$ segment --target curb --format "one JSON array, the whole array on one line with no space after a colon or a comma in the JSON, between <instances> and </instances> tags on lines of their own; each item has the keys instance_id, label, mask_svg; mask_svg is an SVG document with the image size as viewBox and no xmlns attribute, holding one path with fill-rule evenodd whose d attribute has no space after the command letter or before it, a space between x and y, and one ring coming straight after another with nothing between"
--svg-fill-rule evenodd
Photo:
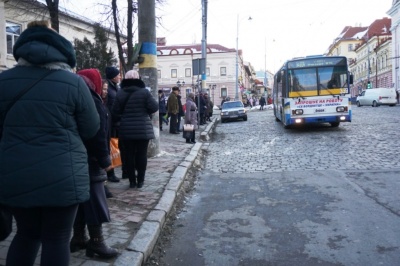
<instances>
[{"instance_id":1,"label":"curb","mask_svg":"<svg viewBox=\"0 0 400 266\"><path fill-rule=\"evenodd\" d=\"M181 163L177 166L172 174L158 203L152 211L148 215L138 231L125 250L117 258L113 265L120 266L140 266L145 263L151 254L156 244L166 220L172 209L176 199L179 190L186 177L189 170L193 165L198 156L201 149L202 149L203 143L197 142L192 148L190 152ZM210 124L208 124L205 130L200 133L200 141L208 141L216 123L219 118L215 118Z\"/></svg>"}]
</instances>

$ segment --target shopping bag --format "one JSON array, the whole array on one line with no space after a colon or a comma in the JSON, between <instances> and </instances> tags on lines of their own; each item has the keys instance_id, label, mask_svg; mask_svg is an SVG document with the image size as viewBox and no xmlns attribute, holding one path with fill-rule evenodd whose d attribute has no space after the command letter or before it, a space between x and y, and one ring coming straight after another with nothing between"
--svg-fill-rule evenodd
<instances>
[{"instance_id":1,"label":"shopping bag","mask_svg":"<svg viewBox=\"0 0 400 266\"><path fill-rule=\"evenodd\" d=\"M183 126L183 130L186 131L193 131L194 129L194 125L192 124L184 124Z\"/></svg>"},{"instance_id":2,"label":"shopping bag","mask_svg":"<svg viewBox=\"0 0 400 266\"><path fill-rule=\"evenodd\" d=\"M183 138L188 139L192 139L193 133L193 131L185 131L184 129L183 134Z\"/></svg>"},{"instance_id":3,"label":"shopping bag","mask_svg":"<svg viewBox=\"0 0 400 266\"><path fill-rule=\"evenodd\" d=\"M12 231L12 215L5 207L0 205L0 241L4 240L9 236Z\"/></svg>"},{"instance_id":4,"label":"shopping bag","mask_svg":"<svg viewBox=\"0 0 400 266\"><path fill-rule=\"evenodd\" d=\"M118 145L118 138L111 138L110 143L110 155L113 169L114 168L122 165L121 157L120 152Z\"/></svg>"}]
</instances>

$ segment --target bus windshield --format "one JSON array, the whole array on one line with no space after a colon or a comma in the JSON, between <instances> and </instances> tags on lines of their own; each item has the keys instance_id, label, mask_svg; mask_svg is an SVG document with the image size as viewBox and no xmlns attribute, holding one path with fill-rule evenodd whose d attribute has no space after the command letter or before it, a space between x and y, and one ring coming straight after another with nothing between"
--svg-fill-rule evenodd
<instances>
[{"instance_id":1,"label":"bus windshield","mask_svg":"<svg viewBox=\"0 0 400 266\"><path fill-rule=\"evenodd\" d=\"M308 68L292 69L288 69L289 93L293 96L307 96L330 95L345 93L344 92L345 89L347 92L347 77L346 66L331 66L327 67Z\"/></svg>"}]
</instances>

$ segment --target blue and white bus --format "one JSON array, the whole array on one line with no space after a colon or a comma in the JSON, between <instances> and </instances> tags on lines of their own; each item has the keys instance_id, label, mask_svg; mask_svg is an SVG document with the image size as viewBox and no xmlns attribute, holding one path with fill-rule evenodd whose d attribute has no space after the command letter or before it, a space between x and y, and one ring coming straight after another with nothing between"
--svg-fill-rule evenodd
<instances>
[{"instance_id":1,"label":"blue and white bus","mask_svg":"<svg viewBox=\"0 0 400 266\"><path fill-rule=\"evenodd\" d=\"M274 114L277 121L281 121L286 129L297 124L328 123L333 127L337 127L342 122L351 122L352 116L351 111L350 86L353 82L353 76L348 71L347 58L342 56L311 56L309 57L288 60L274 76L274 87L273 92Z\"/></svg>"}]
</instances>

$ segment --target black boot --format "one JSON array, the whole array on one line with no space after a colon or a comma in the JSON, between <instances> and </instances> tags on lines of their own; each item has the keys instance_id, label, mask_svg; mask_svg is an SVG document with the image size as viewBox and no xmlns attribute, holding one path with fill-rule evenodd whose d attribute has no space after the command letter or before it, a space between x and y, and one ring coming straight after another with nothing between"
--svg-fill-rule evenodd
<instances>
[{"instance_id":1,"label":"black boot","mask_svg":"<svg viewBox=\"0 0 400 266\"><path fill-rule=\"evenodd\" d=\"M110 247L105 244L102 232L102 225L88 225L88 227L90 238L86 250L86 256L90 257L94 257L94 254L96 254L100 257L105 258L112 258L118 255L118 251L115 249Z\"/></svg>"},{"instance_id":2,"label":"black boot","mask_svg":"<svg viewBox=\"0 0 400 266\"><path fill-rule=\"evenodd\" d=\"M126 171L122 170L122 179L128 179L129 177Z\"/></svg>"},{"instance_id":3,"label":"black boot","mask_svg":"<svg viewBox=\"0 0 400 266\"><path fill-rule=\"evenodd\" d=\"M144 183L145 175L145 170L140 170L139 172L138 170L137 182L138 180L137 186L138 188L142 188Z\"/></svg>"},{"instance_id":4,"label":"black boot","mask_svg":"<svg viewBox=\"0 0 400 266\"><path fill-rule=\"evenodd\" d=\"M136 176L131 176L133 177L129 177L130 187L130 188L134 188L138 185L137 184Z\"/></svg>"},{"instance_id":5,"label":"black boot","mask_svg":"<svg viewBox=\"0 0 400 266\"><path fill-rule=\"evenodd\" d=\"M118 182L120 181L115 175L114 169L111 169L111 170L107 172L107 178L109 182Z\"/></svg>"},{"instance_id":6,"label":"black boot","mask_svg":"<svg viewBox=\"0 0 400 266\"><path fill-rule=\"evenodd\" d=\"M89 240L86 234L86 229L85 231L86 224L85 224L83 216L79 215L79 213L78 213L75 220L73 228L73 236L71 240L70 241L70 252L72 253L77 251L81 249L85 249L87 246Z\"/></svg>"}]
</instances>

